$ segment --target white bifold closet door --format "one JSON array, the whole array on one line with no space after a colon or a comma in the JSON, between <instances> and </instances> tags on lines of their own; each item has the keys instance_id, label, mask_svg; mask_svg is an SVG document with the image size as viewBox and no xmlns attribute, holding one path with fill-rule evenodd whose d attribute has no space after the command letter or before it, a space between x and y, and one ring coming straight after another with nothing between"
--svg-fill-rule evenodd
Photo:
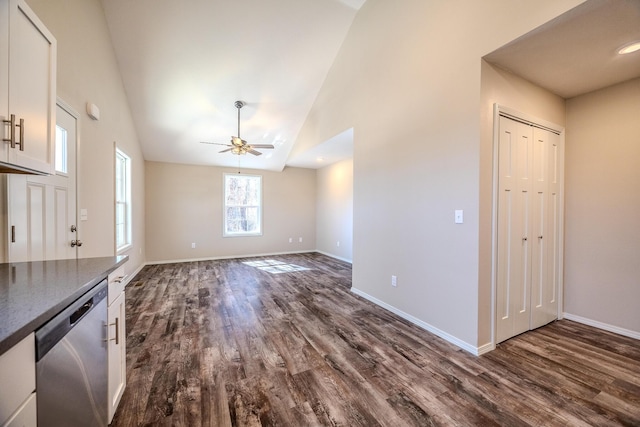
<instances>
[{"instance_id":1,"label":"white bifold closet door","mask_svg":"<svg viewBox=\"0 0 640 427\"><path fill-rule=\"evenodd\" d=\"M559 265L560 177L560 137L556 133L500 116L499 141L497 237L496 314L496 343L551 322L557 318L558 306Z\"/></svg>"}]
</instances>

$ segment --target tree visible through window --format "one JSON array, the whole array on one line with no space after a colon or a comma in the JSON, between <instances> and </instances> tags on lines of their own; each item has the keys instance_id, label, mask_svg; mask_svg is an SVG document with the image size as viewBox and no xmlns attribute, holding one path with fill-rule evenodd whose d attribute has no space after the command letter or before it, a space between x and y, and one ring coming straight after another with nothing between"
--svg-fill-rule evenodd
<instances>
[{"instance_id":1,"label":"tree visible through window","mask_svg":"<svg viewBox=\"0 0 640 427\"><path fill-rule=\"evenodd\" d=\"M224 174L224 236L235 236L258 235L262 234L261 227L261 176L232 174Z\"/></svg>"},{"instance_id":2,"label":"tree visible through window","mask_svg":"<svg viewBox=\"0 0 640 427\"><path fill-rule=\"evenodd\" d=\"M115 164L115 217L116 239L116 251L122 250L131 244L131 160L125 153L116 148Z\"/></svg>"}]
</instances>

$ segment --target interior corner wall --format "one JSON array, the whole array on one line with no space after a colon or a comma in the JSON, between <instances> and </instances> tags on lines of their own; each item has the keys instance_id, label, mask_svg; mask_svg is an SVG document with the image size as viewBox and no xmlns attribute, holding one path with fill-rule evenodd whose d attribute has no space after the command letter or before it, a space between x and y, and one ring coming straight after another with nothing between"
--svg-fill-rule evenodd
<instances>
[{"instance_id":1,"label":"interior corner wall","mask_svg":"<svg viewBox=\"0 0 640 427\"><path fill-rule=\"evenodd\" d=\"M263 232L262 236L223 237L223 173L238 173L238 169L153 162L146 162L146 216L147 255L149 262L166 262L235 257L282 253L312 251L316 249L316 171L312 169L286 168L281 172L243 169L241 173L262 176L263 220Z\"/></svg>"},{"instance_id":2,"label":"interior corner wall","mask_svg":"<svg viewBox=\"0 0 640 427\"><path fill-rule=\"evenodd\" d=\"M640 169L640 78L567 100L567 127L565 181L565 208L566 216L565 239L565 312L590 321L640 334L639 302L640 298Z\"/></svg>"},{"instance_id":3,"label":"interior corner wall","mask_svg":"<svg viewBox=\"0 0 640 427\"><path fill-rule=\"evenodd\" d=\"M481 69L481 128L482 132L480 156L480 222L479 245L479 284L478 341L480 346L492 343L492 284L491 280L493 263L492 254L492 245L493 231L491 227L494 203L493 198L493 166L494 146L493 142L494 120L494 103L561 126L565 126L565 99L550 92L518 76L494 66L482 60Z\"/></svg>"},{"instance_id":4,"label":"interior corner wall","mask_svg":"<svg viewBox=\"0 0 640 427\"><path fill-rule=\"evenodd\" d=\"M57 39L57 96L79 113L78 128L79 139L77 176L78 188L78 209L86 209L88 214L87 221L78 221L78 238L84 242L79 251L79 257L111 256L115 254L114 167L114 142L132 158L133 244L127 253L131 258L125 265L126 272L131 273L144 263L144 162L111 41L106 21L100 0L67 0L63 2L47 0L26 0L29 5ZM95 104L101 109L100 121L94 121L84 112L87 101Z\"/></svg>"},{"instance_id":5,"label":"interior corner wall","mask_svg":"<svg viewBox=\"0 0 640 427\"><path fill-rule=\"evenodd\" d=\"M579 0L508 1L504 0L442 2L418 0L404 0L401 7L387 0L367 0L359 11L298 137L299 147L310 148L347 128L354 127L354 209L353 288L361 293L448 339L472 350L478 346L479 280L479 232L491 223L480 223L480 202L481 132L480 105L481 57L579 4ZM464 224L454 224L454 212L457 208L464 210ZM391 287L391 275L397 276L397 287Z\"/></svg>"},{"instance_id":6,"label":"interior corner wall","mask_svg":"<svg viewBox=\"0 0 640 427\"><path fill-rule=\"evenodd\" d=\"M353 256L353 159L341 161L317 170L316 245L318 251L346 261L352 262Z\"/></svg>"}]
</instances>

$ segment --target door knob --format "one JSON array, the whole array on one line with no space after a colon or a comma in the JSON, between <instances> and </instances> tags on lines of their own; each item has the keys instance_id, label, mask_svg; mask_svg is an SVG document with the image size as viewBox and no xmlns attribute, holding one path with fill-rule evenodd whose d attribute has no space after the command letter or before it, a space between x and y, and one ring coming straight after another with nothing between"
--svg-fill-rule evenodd
<instances>
[{"instance_id":1,"label":"door knob","mask_svg":"<svg viewBox=\"0 0 640 427\"><path fill-rule=\"evenodd\" d=\"M77 231L77 227L75 225L71 225L70 230L71 232L75 232Z\"/></svg>"},{"instance_id":2,"label":"door knob","mask_svg":"<svg viewBox=\"0 0 640 427\"><path fill-rule=\"evenodd\" d=\"M82 246L82 242L79 240L72 240L71 243L71 247L73 247L78 246L78 247Z\"/></svg>"}]
</instances>

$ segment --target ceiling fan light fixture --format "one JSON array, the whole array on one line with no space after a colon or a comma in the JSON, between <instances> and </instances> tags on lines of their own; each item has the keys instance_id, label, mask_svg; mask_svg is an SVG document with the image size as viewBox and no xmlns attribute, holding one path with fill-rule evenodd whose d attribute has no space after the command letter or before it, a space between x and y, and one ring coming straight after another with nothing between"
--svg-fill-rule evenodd
<instances>
[{"instance_id":1,"label":"ceiling fan light fixture","mask_svg":"<svg viewBox=\"0 0 640 427\"><path fill-rule=\"evenodd\" d=\"M270 144L248 144L247 141L243 140L240 135L240 110L246 103L242 101L235 101L234 105L238 111L238 136L231 136L230 144L225 144L214 142L207 142L201 141L201 143L216 145L220 145L228 147L218 153L224 153L229 152L236 155L244 155L248 153L259 157L262 153L254 149L275 149L274 145Z\"/></svg>"},{"instance_id":2,"label":"ceiling fan light fixture","mask_svg":"<svg viewBox=\"0 0 640 427\"><path fill-rule=\"evenodd\" d=\"M634 41L634 42L627 44L619 49L617 53L622 55L632 53L640 50L640 41Z\"/></svg>"}]
</instances>

